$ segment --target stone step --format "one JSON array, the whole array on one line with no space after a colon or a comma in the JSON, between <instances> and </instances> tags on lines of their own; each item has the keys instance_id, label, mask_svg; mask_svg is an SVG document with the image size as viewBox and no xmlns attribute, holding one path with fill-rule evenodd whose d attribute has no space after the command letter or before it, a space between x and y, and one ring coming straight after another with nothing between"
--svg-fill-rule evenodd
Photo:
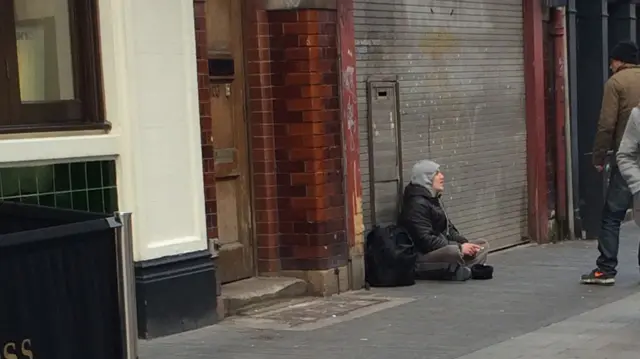
<instances>
[{"instance_id":1,"label":"stone step","mask_svg":"<svg viewBox=\"0 0 640 359\"><path fill-rule=\"evenodd\" d=\"M300 279L287 277L255 277L227 284L222 286L221 297L223 308L224 317L235 315L244 308L261 303L270 302L278 299L287 298L292 298L305 295L308 289L306 281Z\"/></svg>"}]
</instances>

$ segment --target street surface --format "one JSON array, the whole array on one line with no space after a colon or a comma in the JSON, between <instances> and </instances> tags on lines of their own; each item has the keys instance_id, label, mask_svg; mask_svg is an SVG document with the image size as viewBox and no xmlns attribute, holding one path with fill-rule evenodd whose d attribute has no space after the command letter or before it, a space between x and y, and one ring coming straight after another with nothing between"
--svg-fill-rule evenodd
<instances>
[{"instance_id":1,"label":"street surface","mask_svg":"<svg viewBox=\"0 0 640 359\"><path fill-rule=\"evenodd\" d=\"M493 255L490 259L496 270L494 280L462 283L419 282L416 286L361 292L362 296L396 298L378 309L363 309L357 314L341 316L333 315L320 324L301 330L292 330L256 319L229 320L205 329L140 343L140 359L212 358L221 359L266 359L279 358L314 359L351 358L374 359L557 359L577 358L582 359L639 359L640 355L640 278L637 262L637 251L640 229L630 222L623 227L619 273L615 287L591 287L578 285L579 275L593 268L597 253L595 241L580 241L549 245L521 247ZM267 313L262 316L278 319L275 315Z\"/></svg>"}]
</instances>

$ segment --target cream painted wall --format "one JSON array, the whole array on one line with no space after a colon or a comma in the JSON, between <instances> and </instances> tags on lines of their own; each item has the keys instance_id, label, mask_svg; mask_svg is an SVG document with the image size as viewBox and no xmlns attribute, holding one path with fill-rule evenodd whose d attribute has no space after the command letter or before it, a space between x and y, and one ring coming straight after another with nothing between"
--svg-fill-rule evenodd
<instances>
[{"instance_id":1,"label":"cream painted wall","mask_svg":"<svg viewBox=\"0 0 640 359\"><path fill-rule=\"evenodd\" d=\"M114 130L119 136L120 158L118 162L120 205L122 210L134 212L135 260L143 260L207 249L200 139L193 4L191 0L100 0L103 62L105 76L105 94L109 118L118 117Z\"/></svg>"},{"instance_id":2,"label":"cream painted wall","mask_svg":"<svg viewBox=\"0 0 640 359\"><path fill-rule=\"evenodd\" d=\"M133 212L133 219L135 260L145 260L207 249L199 123L193 0L99 0L101 41L106 116L114 127L109 134L83 133L29 134L0 137L0 166L15 166L71 160L117 158L119 206L121 210Z\"/></svg>"}]
</instances>

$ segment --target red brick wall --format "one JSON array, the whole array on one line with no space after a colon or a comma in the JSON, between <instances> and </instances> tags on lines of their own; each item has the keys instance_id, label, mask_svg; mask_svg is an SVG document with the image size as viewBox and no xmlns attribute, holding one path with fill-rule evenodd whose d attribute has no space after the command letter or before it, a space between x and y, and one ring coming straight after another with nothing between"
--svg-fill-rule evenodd
<instances>
[{"instance_id":1,"label":"red brick wall","mask_svg":"<svg viewBox=\"0 0 640 359\"><path fill-rule=\"evenodd\" d=\"M278 182L282 265L282 269L323 269L346 263L346 248L342 167L341 124L338 95L337 20L335 11L303 10L299 11L275 11L268 14L271 36L272 83L274 99L275 149L278 172Z\"/></svg>"},{"instance_id":2,"label":"red brick wall","mask_svg":"<svg viewBox=\"0 0 640 359\"><path fill-rule=\"evenodd\" d=\"M345 232L342 160L341 120L338 101L338 68L336 22L336 11L318 10L291 10L266 12L260 9L258 1L253 1L247 8L247 71L250 100L250 118L252 134L255 204L259 271L264 272L283 270L303 270L324 269L346 264L348 251Z\"/></svg>"},{"instance_id":3,"label":"red brick wall","mask_svg":"<svg viewBox=\"0 0 640 359\"><path fill-rule=\"evenodd\" d=\"M272 101L270 58L269 50L270 42L269 26L266 12L259 7L261 0L251 0L247 2L244 25L247 62L246 74L248 83L249 103L248 120L250 124L251 140L256 234L255 243L257 247L257 263L259 272L275 272L280 270L279 240L276 171Z\"/></svg>"},{"instance_id":4,"label":"red brick wall","mask_svg":"<svg viewBox=\"0 0 640 359\"><path fill-rule=\"evenodd\" d=\"M206 23L206 11L205 0L194 0L194 7L196 42L197 72L198 82L201 137L201 143L203 163L203 168L207 230L208 238L217 238L217 233L216 194L213 156L214 152L213 143L211 142L212 132L212 121L210 103L210 89L207 50Z\"/></svg>"}]
</instances>

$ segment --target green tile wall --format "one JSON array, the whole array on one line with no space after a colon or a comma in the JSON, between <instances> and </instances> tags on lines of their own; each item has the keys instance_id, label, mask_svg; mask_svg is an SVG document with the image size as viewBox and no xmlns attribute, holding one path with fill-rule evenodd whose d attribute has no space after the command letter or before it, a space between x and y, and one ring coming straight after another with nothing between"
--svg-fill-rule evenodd
<instances>
[{"instance_id":1,"label":"green tile wall","mask_svg":"<svg viewBox=\"0 0 640 359\"><path fill-rule=\"evenodd\" d=\"M24 167L0 168L0 199L39 205L103 213L112 213L117 210L117 195L115 171L115 161L94 161L90 162L60 163L51 165Z\"/></svg>"}]
</instances>

